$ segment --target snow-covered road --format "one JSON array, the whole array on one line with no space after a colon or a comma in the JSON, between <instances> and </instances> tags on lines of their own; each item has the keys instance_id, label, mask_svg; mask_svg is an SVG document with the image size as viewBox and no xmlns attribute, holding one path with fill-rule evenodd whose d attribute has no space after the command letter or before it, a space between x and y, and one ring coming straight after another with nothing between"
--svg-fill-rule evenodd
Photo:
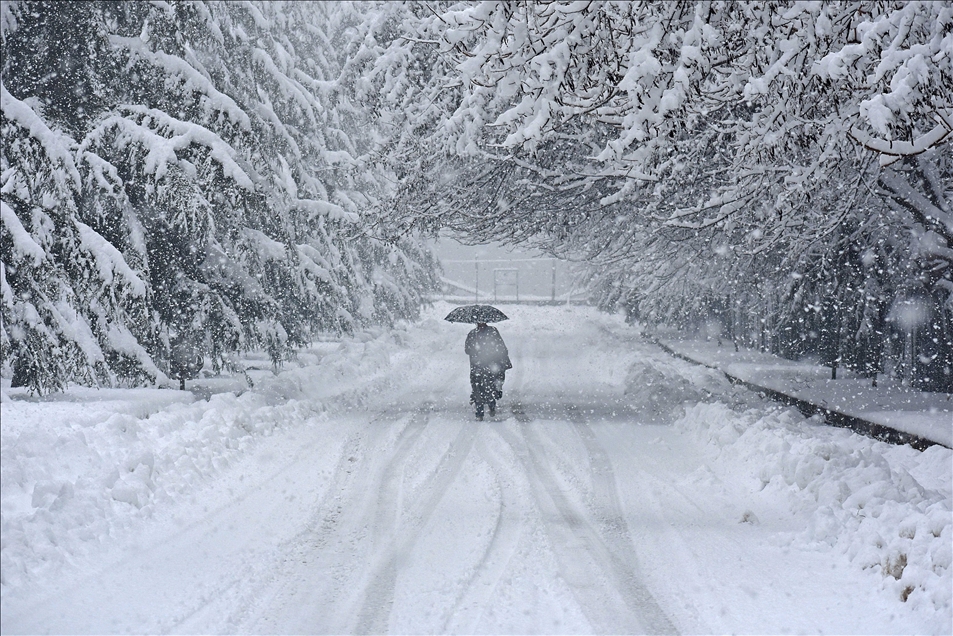
<instances>
[{"instance_id":1,"label":"snow-covered road","mask_svg":"<svg viewBox=\"0 0 953 636\"><path fill-rule=\"evenodd\" d=\"M938 446L922 453L817 425L729 384L714 372L669 358L616 318L578 307L505 307L512 320L498 325L514 361L498 416L478 424L470 412L467 361L461 347L468 327L438 320L450 308L439 303L421 324L316 348L243 395L224 394L186 405L170 399L106 426L107 414L82 420L61 402L3 400L3 632L374 633L799 633L951 632L951 452ZM69 448L69 471L60 470L53 448ZM76 524L98 528L83 536ZM119 481L107 474L120 464Z\"/></svg>"}]
</instances>

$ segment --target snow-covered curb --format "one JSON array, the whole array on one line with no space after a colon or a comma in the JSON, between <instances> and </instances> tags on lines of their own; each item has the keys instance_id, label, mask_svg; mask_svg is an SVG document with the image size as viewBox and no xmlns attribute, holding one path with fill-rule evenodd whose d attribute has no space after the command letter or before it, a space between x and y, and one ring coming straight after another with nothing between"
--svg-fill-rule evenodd
<instances>
[{"instance_id":1,"label":"snow-covered curb","mask_svg":"<svg viewBox=\"0 0 953 636\"><path fill-rule=\"evenodd\" d=\"M921 448L933 443L953 448L953 405L948 394L923 392L882 382L880 387L870 387L870 381L848 377L837 380L829 379L829 368L784 359L765 352L745 349L735 352L729 348L703 341L655 339L657 345L672 355L720 371L733 381L742 383L755 390L767 393L783 402L795 405L807 414L819 413L827 416L829 423L850 428L894 443L911 443ZM850 371L842 371L842 375L850 376Z\"/></svg>"}]
</instances>

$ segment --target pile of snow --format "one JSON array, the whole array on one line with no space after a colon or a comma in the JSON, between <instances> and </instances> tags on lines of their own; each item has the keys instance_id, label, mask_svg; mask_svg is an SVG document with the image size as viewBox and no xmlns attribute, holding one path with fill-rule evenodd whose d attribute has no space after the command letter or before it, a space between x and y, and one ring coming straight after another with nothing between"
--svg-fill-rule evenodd
<instances>
[{"instance_id":1,"label":"pile of snow","mask_svg":"<svg viewBox=\"0 0 953 636\"><path fill-rule=\"evenodd\" d=\"M144 520L214 480L238 457L252 448L260 438L281 429L320 424L336 412L359 407L370 393L378 392L388 381L386 372L394 355L413 355L398 343L407 338L404 328L386 332L378 329L335 343L319 343L301 352L297 361L287 364L277 376L270 371L256 373L255 390L210 394L199 388L194 392L160 389L90 389L79 387L45 398L32 398L23 390L6 388L0 427L0 473L2 484L1 532L2 594L44 580L75 559L93 552L98 544L135 530Z\"/></svg>"},{"instance_id":2,"label":"pile of snow","mask_svg":"<svg viewBox=\"0 0 953 636\"><path fill-rule=\"evenodd\" d=\"M710 400L715 393L723 400L738 393L722 374L702 366L689 366L652 347L643 346L643 354L630 365L625 382L625 396L638 413L640 421L648 423L669 423L681 415L685 405ZM743 393L739 397L747 397L751 394Z\"/></svg>"},{"instance_id":3,"label":"pile of snow","mask_svg":"<svg viewBox=\"0 0 953 636\"><path fill-rule=\"evenodd\" d=\"M751 408L739 411L719 402L692 404L674 425L703 444L714 475L726 481L747 480L753 500L776 510L778 506L800 529L788 535L791 543L807 549L830 546L846 555L850 561L878 578L879 584L916 609L949 617L953 595L951 587L953 551L953 513L951 509L953 450L935 445L920 453L909 446L894 446L839 429L824 426L814 418L806 419L793 409ZM751 511L749 521L758 517Z\"/></svg>"}]
</instances>

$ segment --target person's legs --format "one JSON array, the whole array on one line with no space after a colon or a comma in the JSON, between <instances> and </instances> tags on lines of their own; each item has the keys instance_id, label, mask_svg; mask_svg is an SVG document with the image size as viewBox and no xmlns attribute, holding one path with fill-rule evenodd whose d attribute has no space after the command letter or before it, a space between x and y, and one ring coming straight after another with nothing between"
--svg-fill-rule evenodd
<instances>
[{"instance_id":1,"label":"person's legs","mask_svg":"<svg viewBox=\"0 0 953 636\"><path fill-rule=\"evenodd\" d=\"M477 368L472 368L470 373L471 389L471 401L475 406L475 415L478 420L482 420L484 415L484 406L486 402L486 389L487 379L485 370Z\"/></svg>"},{"instance_id":2,"label":"person's legs","mask_svg":"<svg viewBox=\"0 0 953 636\"><path fill-rule=\"evenodd\" d=\"M491 400L488 404L489 414L491 417L496 415L496 402Z\"/></svg>"},{"instance_id":3,"label":"person's legs","mask_svg":"<svg viewBox=\"0 0 953 636\"><path fill-rule=\"evenodd\" d=\"M493 396L495 400L501 399L503 394L502 390L503 384L505 380L505 371L501 371L493 376L492 382Z\"/></svg>"}]
</instances>

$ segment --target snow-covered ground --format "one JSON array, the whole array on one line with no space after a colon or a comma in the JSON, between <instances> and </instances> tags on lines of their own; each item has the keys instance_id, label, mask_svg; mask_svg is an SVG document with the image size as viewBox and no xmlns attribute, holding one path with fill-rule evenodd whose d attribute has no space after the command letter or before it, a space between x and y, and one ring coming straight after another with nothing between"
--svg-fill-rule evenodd
<instances>
[{"instance_id":1,"label":"snow-covered ground","mask_svg":"<svg viewBox=\"0 0 953 636\"><path fill-rule=\"evenodd\" d=\"M500 416L477 424L468 408L467 362L461 348L468 327L439 320L451 307L439 302L421 323L313 346L277 374L253 370L254 389L235 379L205 380L205 391L76 389L52 399L33 399L7 388L2 404L2 633L237 632L698 633L951 633L952 451L936 445L921 453L822 425L729 384L721 374L665 355L619 319L585 307L505 307L512 320L499 324L515 366L508 376Z\"/></svg>"},{"instance_id":2,"label":"snow-covered ground","mask_svg":"<svg viewBox=\"0 0 953 636\"><path fill-rule=\"evenodd\" d=\"M690 359L723 371L747 383L772 390L825 408L914 435L949 447L953 446L953 396L945 393L923 392L898 384L896 380L880 377L879 386L874 387L869 379L858 378L847 369L840 369L836 380L831 379L831 369L822 365L784 359L766 352L742 348L736 351L730 341L668 339L659 340L670 349Z\"/></svg>"}]
</instances>

